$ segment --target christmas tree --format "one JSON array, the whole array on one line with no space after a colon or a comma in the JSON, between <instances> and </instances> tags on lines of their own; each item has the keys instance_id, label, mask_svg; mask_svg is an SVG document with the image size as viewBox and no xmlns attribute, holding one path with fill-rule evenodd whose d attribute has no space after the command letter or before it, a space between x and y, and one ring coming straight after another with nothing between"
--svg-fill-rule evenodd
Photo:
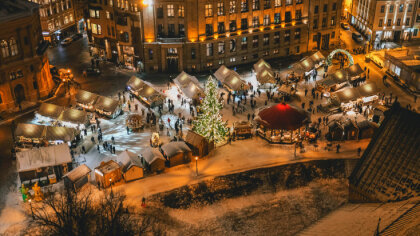
<instances>
[{"instance_id":1,"label":"christmas tree","mask_svg":"<svg viewBox=\"0 0 420 236\"><path fill-rule=\"evenodd\" d=\"M219 113L223 105L218 100L217 84L215 80L210 76L209 77L206 84L205 93L205 97L202 104L199 107L201 114L198 115L198 119L193 122L193 131L201 135L211 142L212 140L216 143L222 141L227 136L228 130L225 122L223 122Z\"/></svg>"}]
</instances>

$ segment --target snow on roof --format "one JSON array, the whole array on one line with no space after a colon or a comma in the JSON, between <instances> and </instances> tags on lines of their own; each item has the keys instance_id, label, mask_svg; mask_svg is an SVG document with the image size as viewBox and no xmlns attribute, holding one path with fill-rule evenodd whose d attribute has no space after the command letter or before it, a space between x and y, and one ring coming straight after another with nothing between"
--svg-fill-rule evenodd
<instances>
[{"instance_id":1,"label":"snow on roof","mask_svg":"<svg viewBox=\"0 0 420 236\"><path fill-rule=\"evenodd\" d=\"M346 69L347 72L350 77L358 76L359 75L363 73L364 72L363 70L358 63L355 64L347 68Z\"/></svg>"},{"instance_id":2,"label":"snow on roof","mask_svg":"<svg viewBox=\"0 0 420 236\"><path fill-rule=\"evenodd\" d=\"M56 145L46 147L36 148L29 150L16 153L17 164L17 168L18 172L28 171L37 169L42 167L46 167L59 165L67 163L71 163L72 161L70 154L70 150L67 144L62 144Z\"/></svg>"},{"instance_id":3,"label":"snow on roof","mask_svg":"<svg viewBox=\"0 0 420 236\"><path fill-rule=\"evenodd\" d=\"M84 104L94 104L97 99L99 95L83 90L78 90L77 95L76 93L75 98L76 102Z\"/></svg>"},{"instance_id":4,"label":"snow on roof","mask_svg":"<svg viewBox=\"0 0 420 236\"><path fill-rule=\"evenodd\" d=\"M191 152L191 149L187 146L185 142L181 141L176 141L178 142L170 142L166 144L162 145L161 149L162 149L168 158L169 158L176 155L176 154L181 153Z\"/></svg>"},{"instance_id":5,"label":"snow on roof","mask_svg":"<svg viewBox=\"0 0 420 236\"><path fill-rule=\"evenodd\" d=\"M187 97L192 98L197 98L201 95L202 96L204 96L204 91L199 82L195 76L192 76L183 71L174 79L174 82L177 86Z\"/></svg>"},{"instance_id":6,"label":"snow on roof","mask_svg":"<svg viewBox=\"0 0 420 236\"><path fill-rule=\"evenodd\" d=\"M122 171L125 172L128 170L133 166L143 167L141 161L141 160L137 154L127 150L125 150L117 156L117 161L120 165L122 167Z\"/></svg>"},{"instance_id":7,"label":"snow on roof","mask_svg":"<svg viewBox=\"0 0 420 236\"><path fill-rule=\"evenodd\" d=\"M188 130L186 137L185 142L195 147L200 147L204 141L206 144L207 142L206 138L190 130Z\"/></svg>"},{"instance_id":8,"label":"snow on roof","mask_svg":"<svg viewBox=\"0 0 420 236\"><path fill-rule=\"evenodd\" d=\"M106 162L101 162L101 164L97 167L95 169L104 175L114 171L115 170L120 168L120 165L116 162L112 160L110 160Z\"/></svg>"},{"instance_id":9,"label":"snow on roof","mask_svg":"<svg viewBox=\"0 0 420 236\"><path fill-rule=\"evenodd\" d=\"M96 110L97 109L98 109L109 112L115 112L119 105L119 101L108 97L103 96L99 96L97 100L94 105Z\"/></svg>"},{"instance_id":10,"label":"snow on roof","mask_svg":"<svg viewBox=\"0 0 420 236\"><path fill-rule=\"evenodd\" d=\"M125 84L133 90L138 90L142 88L144 84L144 81L139 78L135 76L132 76L128 82Z\"/></svg>"},{"instance_id":11,"label":"snow on roof","mask_svg":"<svg viewBox=\"0 0 420 236\"><path fill-rule=\"evenodd\" d=\"M272 69L270 64L268 64L265 60L261 59L258 62L253 65L254 69L255 72L258 73L262 70L269 69L267 70L271 70Z\"/></svg>"},{"instance_id":12,"label":"snow on roof","mask_svg":"<svg viewBox=\"0 0 420 236\"><path fill-rule=\"evenodd\" d=\"M41 138L45 136L45 126L42 125L30 124L19 123L15 131L15 136L18 137L23 136L21 137L30 138Z\"/></svg>"},{"instance_id":13,"label":"snow on roof","mask_svg":"<svg viewBox=\"0 0 420 236\"><path fill-rule=\"evenodd\" d=\"M53 119L58 119L58 118L64 109L64 107L52 104L46 103L42 103L37 113L45 117L47 117Z\"/></svg>"},{"instance_id":14,"label":"snow on roof","mask_svg":"<svg viewBox=\"0 0 420 236\"><path fill-rule=\"evenodd\" d=\"M214 75L216 78L218 80L222 82L226 79L225 78L229 75L230 70L224 65L223 65L221 66L220 66L218 70L214 73Z\"/></svg>"},{"instance_id":15,"label":"snow on roof","mask_svg":"<svg viewBox=\"0 0 420 236\"><path fill-rule=\"evenodd\" d=\"M268 83L275 84L276 82L273 71L269 68L264 67L257 72L256 77L258 81L260 84L264 84Z\"/></svg>"},{"instance_id":16,"label":"snow on roof","mask_svg":"<svg viewBox=\"0 0 420 236\"><path fill-rule=\"evenodd\" d=\"M222 82L224 84L234 91L238 91L247 89L247 84L243 81L238 73L232 70L231 69L228 75Z\"/></svg>"},{"instance_id":17,"label":"snow on roof","mask_svg":"<svg viewBox=\"0 0 420 236\"><path fill-rule=\"evenodd\" d=\"M78 124L86 124L88 120L87 113L86 111L79 110L71 108L67 108L69 109L65 109L61 114L59 118L59 120L66 122L68 122Z\"/></svg>"},{"instance_id":18,"label":"snow on roof","mask_svg":"<svg viewBox=\"0 0 420 236\"><path fill-rule=\"evenodd\" d=\"M75 182L78 180L91 172L91 169L86 165L84 164L77 167L71 171L64 175L64 177L67 177L71 182Z\"/></svg>"},{"instance_id":19,"label":"snow on roof","mask_svg":"<svg viewBox=\"0 0 420 236\"><path fill-rule=\"evenodd\" d=\"M316 63L318 64L319 63L326 58L324 56L320 51L317 51L317 52L310 56L311 60Z\"/></svg>"},{"instance_id":20,"label":"snow on roof","mask_svg":"<svg viewBox=\"0 0 420 236\"><path fill-rule=\"evenodd\" d=\"M58 127L46 126L45 139L52 141L59 140L65 141L68 142L74 140L75 136L76 135L78 131L77 130L73 128L63 127Z\"/></svg>"},{"instance_id":21,"label":"snow on roof","mask_svg":"<svg viewBox=\"0 0 420 236\"><path fill-rule=\"evenodd\" d=\"M159 159L165 161L165 159L162 154L159 150L148 147L141 153L141 155L148 164L150 164Z\"/></svg>"}]
</instances>

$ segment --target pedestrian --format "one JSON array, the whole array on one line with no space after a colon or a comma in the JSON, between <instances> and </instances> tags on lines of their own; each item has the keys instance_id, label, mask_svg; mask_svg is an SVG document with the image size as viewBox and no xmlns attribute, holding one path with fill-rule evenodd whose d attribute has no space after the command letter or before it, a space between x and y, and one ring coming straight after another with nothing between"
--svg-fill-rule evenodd
<instances>
[{"instance_id":1,"label":"pedestrian","mask_svg":"<svg viewBox=\"0 0 420 236\"><path fill-rule=\"evenodd\" d=\"M141 207L145 208L146 206L146 200L144 196L142 199Z\"/></svg>"},{"instance_id":2,"label":"pedestrian","mask_svg":"<svg viewBox=\"0 0 420 236\"><path fill-rule=\"evenodd\" d=\"M248 112L247 119L248 117L248 121L249 121L251 116Z\"/></svg>"},{"instance_id":3,"label":"pedestrian","mask_svg":"<svg viewBox=\"0 0 420 236\"><path fill-rule=\"evenodd\" d=\"M126 126L127 136L129 133L129 128L130 127Z\"/></svg>"},{"instance_id":4,"label":"pedestrian","mask_svg":"<svg viewBox=\"0 0 420 236\"><path fill-rule=\"evenodd\" d=\"M82 146L82 153L85 154L86 152L86 150L84 146Z\"/></svg>"},{"instance_id":5,"label":"pedestrian","mask_svg":"<svg viewBox=\"0 0 420 236\"><path fill-rule=\"evenodd\" d=\"M97 145L97 149L100 154L100 148L98 143Z\"/></svg>"},{"instance_id":6,"label":"pedestrian","mask_svg":"<svg viewBox=\"0 0 420 236\"><path fill-rule=\"evenodd\" d=\"M115 154L115 146L112 147L113 151L113 154Z\"/></svg>"},{"instance_id":7,"label":"pedestrian","mask_svg":"<svg viewBox=\"0 0 420 236\"><path fill-rule=\"evenodd\" d=\"M308 90L309 89L305 88L305 96L307 96Z\"/></svg>"},{"instance_id":8,"label":"pedestrian","mask_svg":"<svg viewBox=\"0 0 420 236\"><path fill-rule=\"evenodd\" d=\"M357 153L359 157L361 153L361 148L360 146L357 150Z\"/></svg>"},{"instance_id":9,"label":"pedestrian","mask_svg":"<svg viewBox=\"0 0 420 236\"><path fill-rule=\"evenodd\" d=\"M115 139L113 135L111 138L113 144L115 144Z\"/></svg>"},{"instance_id":10,"label":"pedestrian","mask_svg":"<svg viewBox=\"0 0 420 236\"><path fill-rule=\"evenodd\" d=\"M339 145L338 143L336 146L336 153L339 153L339 151L341 147L340 143Z\"/></svg>"},{"instance_id":11,"label":"pedestrian","mask_svg":"<svg viewBox=\"0 0 420 236\"><path fill-rule=\"evenodd\" d=\"M92 143L95 143L95 140L93 136L91 138Z\"/></svg>"}]
</instances>

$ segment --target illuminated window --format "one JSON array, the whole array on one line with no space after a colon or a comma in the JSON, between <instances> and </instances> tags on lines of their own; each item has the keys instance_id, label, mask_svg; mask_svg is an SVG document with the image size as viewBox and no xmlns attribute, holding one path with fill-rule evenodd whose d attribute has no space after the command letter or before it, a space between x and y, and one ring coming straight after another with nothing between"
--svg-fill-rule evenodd
<instances>
[{"instance_id":1,"label":"illuminated window","mask_svg":"<svg viewBox=\"0 0 420 236\"><path fill-rule=\"evenodd\" d=\"M271 1L269 0L264 0L264 9L268 9L271 8Z\"/></svg>"},{"instance_id":2,"label":"illuminated window","mask_svg":"<svg viewBox=\"0 0 420 236\"><path fill-rule=\"evenodd\" d=\"M167 16L170 17L174 17L174 5L172 4L168 4L167 7Z\"/></svg>"},{"instance_id":3,"label":"illuminated window","mask_svg":"<svg viewBox=\"0 0 420 236\"><path fill-rule=\"evenodd\" d=\"M12 56L16 56L18 53L18 47L15 39L13 37L9 39L10 55Z\"/></svg>"},{"instance_id":4,"label":"illuminated window","mask_svg":"<svg viewBox=\"0 0 420 236\"><path fill-rule=\"evenodd\" d=\"M218 2L217 5L217 15L224 15L224 3L222 2Z\"/></svg>"},{"instance_id":5,"label":"illuminated window","mask_svg":"<svg viewBox=\"0 0 420 236\"><path fill-rule=\"evenodd\" d=\"M210 17L214 15L213 14L212 4L206 4L205 7L205 15L206 17Z\"/></svg>"},{"instance_id":6,"label":"illuminated window","mask_svg":"<svg viewBox=\"0 0 420 236\"><path fill-rule=\"evenodd\" d=\"M223 54L225 51L225 43L223 42L219 42L218 45L218 52L219 54Z\"/></svg>"},{"instance_id":7,"label":"illuminated window","mask_svg":"<svg viewBox=\"0 0 420 236\"><path fill-rule=\"evenodd\" d=\"M229 13L235 13L236 11L236 1L230 1L229 9Z\"/></svg>"},{"instance_id":8,"label":"illuminated window","mask_svg":"<svg viewBox=\"0 0 420 236\"><path fill-rule=\"evenodd\" d=\"M213 56L213 44L211 43L207 43L206 46L206 55L209 56Z\"/></svg>"},{"instance_id":9,"label":"illuminated window","mask_svg":"<svg viewBox=\"0 0 420 236\"><path fill-rule=\"evenodd\" d=\"M255 10L259 10L260 6L259 7L259 3L260 5L259 0L252 0L252 9Z\"/></svg>"},{"instance_id":10,"label":"illuminated window","mask_svg":"<svg viewBox=\"0 0 420 236\"><path fill-rule=\"evenodd\" d=\"M269 34L264 34L263 41L263 45L266 45L264 46L269 45Z\"/></svg>"},{"instance_id":11,"label":"illuminated window","mask_svg":"<svg viewBox=\"0 0 420 236\"><path fill-rule=\"evenodd\" d=\"M247 12L248 10L248 0L241 0L241 12Z\"/></svg>"},{"instance_id":12,"label":"illuminated window","mask_svg":"<svg viewBox=\"0 0 420 236\"><path fill-rule=\"evenodd\" d=\"M241 46L242 50L246 50L247 48L247 37L242 37L241 44Z\"/></svg>"},{"instance_id":13,"label":"illuminated window","mask_svg":"<svg viewBox=\"0 0 420 236\"><path fill-rule=\"evenodd\" d=\"M264 15L263 21L263 25L265 26L269 26L270 24L270 17L267 13L267 15Z\"/></svg>"},{"instance_id":14,"label":"illuminated window","mask_svg":"<svg viewBox=\"0 0 420 236\"><path fill-rule=\"evenodd\" d=\"M254 27L258 27L259 25L259 17L258 16L254 16L253 19L253 25L252 26Z\"/></svg>"},{"instance_id":15,"label":"illuminated window","mask_svg":"<svg viewBox=\"0 0 420 236\"><path fill-rule=\"evenodd\" d=\"M65 16L64 19L64 24L68 24L69 23L68 16Z\"/></svg>"},{"instance_id":16,"label":"illuminated window","mask_svg":"<svg viewBox=\"0 0 420 236\"><path fill-rule=\"evenodd\" d=\"M180 17L184 17L184 6L180 5L178 9L178 16Z\"/></svg>"},{"instance_id":17,"label":"illuminated window","mask_svg":"<svg viewBox=\"0 0 420 236\"><path fill-rule=\"evenodd\" d=\"M2 40L0 44L2 54L3 58L9 57L10 56L9 51L9 47L7 41L3 40Z\"/></svg>"},{"instance_id":18,"label":"illuminated window","mask_svg":"<svg viewBox=\"0 0 420 236\"><path fill-rule=\"evenodd\" d=\"M235 52L236 50L236 40L232 39L231 41L230 39L230 52Z\"/></svg>"},{"instance_id":19,"label":"illuminated window","mask_svg":"<svg viewBox=\"0 0 420 236\"><path fill-rule=\"evenodd\" d=\"M280 7L281 5L281 1L283 0L275 0L274 3L275 7Z\"/></svg>"}]
</instances>

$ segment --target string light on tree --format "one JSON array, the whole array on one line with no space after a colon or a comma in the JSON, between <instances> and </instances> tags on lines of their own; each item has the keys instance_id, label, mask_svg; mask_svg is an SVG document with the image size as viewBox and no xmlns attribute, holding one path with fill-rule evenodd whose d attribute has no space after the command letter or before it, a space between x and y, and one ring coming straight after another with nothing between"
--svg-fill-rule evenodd
<instances>
[{"instance_id":1,"label":"string light on tree","mask_svg":"<svg viewBox=\"0 0 420 236\"><path fill-rule=\"evenodd\" d=\"M228 133L225 121L224 123L220 114L223 105L218 101L217 83L210 75L206 83L205 94L206 95L202 103L199 107L201 114L198 115L198 119L193 122L193 131L201 135L209 140L210 142L213 141L216 143L224 140Z\"/></svg>"}]
</instances>

